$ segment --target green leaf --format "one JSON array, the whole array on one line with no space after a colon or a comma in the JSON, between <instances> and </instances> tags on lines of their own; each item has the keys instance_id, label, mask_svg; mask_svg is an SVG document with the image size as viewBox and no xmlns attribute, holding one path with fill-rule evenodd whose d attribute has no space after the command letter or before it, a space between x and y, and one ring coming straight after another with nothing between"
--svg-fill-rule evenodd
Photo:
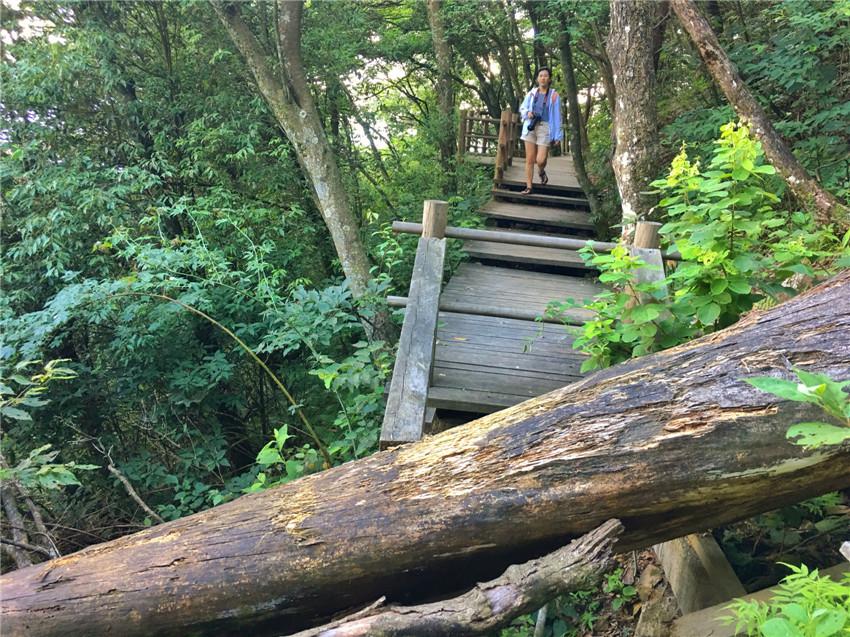
<instances>
[{"instance_id":1,"label":"green leaf","mask_svg":"<svg viewBox=\"0 0 850 637\"><path fill-rule=\"evenodd\" d=\"M844 611L830 609L818 618L818 622L815 629L815 637L830 637L839 633L845 625L847 621L847 615Z\"/></svg>"},{"instance_id":2,"label":"green leaf","mask_svg":"<svg viewBox=\"0 0 850 637\"><path fill-rule=\"evenodd\" d=\"M825 423L819 422L804 422L793 425L789 428L786 435L788 439L798 438L793 440L794 444L800 445L807 449L812 449L827 445L837 445L841 444L846 440L850 440L850 427L840 427Z\"/></svg>"},{"instance_id":3,"label":"green leaf","mask_svg":"<svg viewBox=\"0 0 850 637\"><path fill-rule=\"evenodd\" d=\"M719 305L715 303L708 303L701 308L697 313L697 318L705 325L713 325L719 316L721 311L721 309Z\"/></svg>"},{"instance_id":4,"label":"green leaf","mask_svg":"<svg viewBox=\"0 0 850 637\"><path fill-rule=\"evenodd\" d=\"M752 287L747 281L743 279L734 278L728 280L728 285L730 290L738 294L748 294L752 291Z\"/></svg>"},{"instance_id":5,"label":"green leaf","mask_svg":"<svg viewBox=\"0 0 850 637\"><path fill-rule=\"evenodd\" d=\"M775 617L766 621L760 628L763 637L804 637L802 633L792 624L786 618Z\"/></svg>"},{"instance_id":6,"label":"green leaf","mask_svg":"<svg viewBox=\"0 0 850 637\"><path fill-rule=\"evenodd\" d=\"M710 288L712 295L718 295L727 289L729 285L729 281L724 278L719 278L711 281Z\"/></svg>"},{"instance_id":7,"label":"green leaf","mask_svg":"<svg viewBox=\"0 0 850 637\"><path fill-rule=\"evenodd\" d=\"M258 454L256 460L257 463L266 466L276 464L283 462L283 458L277 449L273 445L270 441Z\"/></svg>"},{"instance_id":8,"label":"green leaf","mask_svg":"<svg viewBox=\"0 0 850 637\"><path fill-rule=\"evenodd\" d=\"M646 323L655 319L661 314L661 306L658 304L646 304L634 307L631 311L629 318L637 324Z\"/></svg>"},{"instance_id":9,"label":"green leaf","mask_svg":"<svg viewBox=\"0 0 850 637\"><path fill-rule=\"evenodd\" d=\"M15 407L8 406L4 405L5 406L0 406L0 415L16 420L23 421L31 421L32 419L30 415L24 411Z\"/></svg>"},{"instance_id":10,"label":"green leaf","mask_svg":"<svg viewBox=\"0 0 850 637\"><path fill-rule=\"evenodd\" d=\"M744 381L761 390L787 400L802 402L815 402L814 398L799 391L799 384L795 382L778 378L763 376L743 379Z\"/></svg>"},{"instance_id":11,"label":"green leaf","mask_svg":"<svg viewBox=\"0 0 850 637\"><path fill-rule=\"evenodd\" d=\"M795 603L781 605L780 609L783 615L784 615L789 619L799 624L805 624L808 620L808 614L805 608L799 604Z\"/></svg>"}]
</instances>

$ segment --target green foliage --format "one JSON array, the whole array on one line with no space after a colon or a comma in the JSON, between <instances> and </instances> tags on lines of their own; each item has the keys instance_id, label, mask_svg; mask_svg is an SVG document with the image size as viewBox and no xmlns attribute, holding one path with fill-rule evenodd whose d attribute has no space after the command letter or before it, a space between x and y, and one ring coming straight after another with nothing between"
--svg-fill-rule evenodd
<instances>
[{"instance_id":1,"label":"green foliage","mask_svg":"<svg viewBox=\"0 0 850 637\"><path fill-rule=\"evenodd\" d=\"M297 450L292 451L286 448L286 443L292 436L288 434L288 426L284 425L274 430L274 438L261 449L257 456L256 461L261 470L257 475L255 481L244 491L249 493L288 482L304 475L321 469L321 460L318 453L307 444Z\"/></svg>"},{"instance_id":2,"label":"green foliage","mask_svg":"<svg viewBox=\"0 0 850 637\"><path fill-rule=\"evenodd\" d=\"M585 249L582 254L588 264L600 270L600 280L611 288L583 306L597 314L584 325L574 344L590 356L582 370L596 369L636 356L670 347L732 324L759 300L796 292L783 284L791 275L824 276L838 256L847 255L850 233L840 241L828 228L815 228L809 217L802 213L788 213L777 209L780 198L772 192L778 185L771 180L775 170L765 162L760 144L751 138L747 127L730 123L723 126L708 168L703 170L698 162L690 162L685 149L673 160L668 176L653 183L664 194L659 205L665 209L667 220L660 230L666 244L680 253L683 261L659 283L634 285L632 281L641 261L630 256L625 246L619 246L608 255L599 255ZM578 304L574 301L549 307L554 315ZM638 293L646 300L640 306L630 307Z\"/></svg>"},{"instance_id":3,"label":"green foliage","mask_svg":"<svg viewBox=\"0 0 850 637\"><path fill-rule=\"evenodd\" d=\"M15 480L27 489L46 490L57 490L65 486L81 484L73 471L89 471L99 469L98 465L80 464L69 462L59 464L51 462L59 455L59 450L51 450L51 445L47 444L32 450L16 466L9 468L0 468L0 480Z\"/></svg>"},{"instance_id":4,"label":"green foliage","mask_svg":"<svg viewBox=\"0 0 850 637\"><path fill-rule=\"evenodd\" d=\"M26 372L40 361L21 361L13 366L10 374L4 371L0 377L0 416L15 421L32 421L32 417L28 410L43 407L50 402L42 396L48 391L50 383L59 380L72 380L76 375L71 369L61 366L68 359L54 359L43 365L41 372L26 376ZM15 481L26 489L38 492L58 490L66 486L81 484L74 471L89 471L97 469L99 465L81 464L75 462L53 463L61 451L51 449L52 444L44 444L29 451L26 456L12 466L0 466L0 480L8 480Z\"/></svg>"},{"instance_id":5,"label":"green foliage","mask_svg":"<svg viewBox=\"0 0 850 637\"><path fill-rule=\"evenodd\" d=\"M623 569L618 567L605 575L600 586L573 591L548 603L546 623L543 633L544 637L580 637L594 633L594 628L601 618L623 617L629 610L629 605L638 600L636 587L623 583ZM531 637L536 623L535 614L517 617L510 626L499 633L499 637Z\"/></svg>"},{"instance_id":6,"label":"green foliage","mask_svg":"<svg viewBox=\"0 0 850 637\"><path fill-rule=\"evenodd\" d=\"M624 583L622 579L623 572L623 568L617 568L612 573L606 574L603 586L603 591L613 597L611 603L614 611L618 611L626 604L635 600L637 596L637 591L635 587Z\"/></svg>"},{"instance_id":7,"label":"green foliage","mask_svg":"<svg viewBox=\"0 0 850 637\"><path fill-rule=\"evenodd\" d=\"M808 422L798 423L790 427L787 433L787 437L807 449L813 449L828 445L838 445L846 440L850 440L850 394L844 389L850 385L850 381L837 382L824 374L810 372L797 368L793 370L798 382L767 376L748 378L744 380L758 389L775 395L786 400L816 404L829 416L840 422L841 426L823 422Z\"/></svg>"},{"instance_id":8,"label":"green foliage","mask_svg":"<svg viewBox=\"0 0 850 637\"><path fill-rule=\"evenodd\" d=\"M746 635L754 637L826 637L850 635L850 574L845 574L840 583L820 574L817 569L810 570L804 565L797 567L786 563L791 573L784 578L776 594L767 602L737 600L728 608L734 612L734 617L727 617L726 622L735 624L736 633L745 631Z\"/></svg>"},{"instance_id":9,"label":"green foliage","mask_svg":"<svg viewBox=\"0 0 850 637\"><path fill-rule=\"evenodd\" d=\"M786 573L777 566L777 562L804 563L831 563L842 558L835 549L850 531L850 519L845 495L835 492L762 514L715 531L716 536L730 562L747 590L759 590L777 583Z\"/></svg>"},{"instance_id":10,"label":"green foliage","mask_svg":"<svg viewBox=\"0 0 850 637\"><path fill-rule=\"evenodd\" d=\"M638 284L634 282L635 270L645 264L639 258L630 256L628 249L622 245L617 245L609 254L596 254L589 248L584 248L580 251L586 263L600 270L600 280L610 287L589 301L579 302L569 298L566 303L552 302L547 307L547 314L552 317L562 317L575 306L594 311L594 317L585 322L573 343L573 347L584 351L589 357L582 363L581 372L605 367L628 358L633 355L640 355L654 350L657 342L675 342L658 335L659 330L673 329L672 321L661 317L666 308L661 301L664 293L663 286L656 282ZM659 301L637 305L633 302L639 293Z\"/></svg>"}]
</instances>

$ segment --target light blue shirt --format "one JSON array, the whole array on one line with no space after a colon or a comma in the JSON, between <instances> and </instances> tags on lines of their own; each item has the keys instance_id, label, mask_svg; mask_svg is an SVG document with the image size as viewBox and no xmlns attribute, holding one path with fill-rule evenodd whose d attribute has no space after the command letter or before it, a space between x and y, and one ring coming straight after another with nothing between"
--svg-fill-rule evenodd
<instances>
[{"instance_id":1,"label":"light blue shirt","mask_svg":"<svg viewBox=\"0 0 850 637\"><path fill-rule=\"evenodd\" d=\"M549 101L548 116L546 120L549 126L550 136L550 142L557 142L561 140L563 136L561 117L560 97L557 92L550 88L549 93ZM526 135L528 132L527 128L529 123L528 117L528 113L532 111L534 98L537 93L538 89L536 88L528 92L524 99L520 108L520 115L523 122L522 136Z\"/></svg>"}]
</instances>

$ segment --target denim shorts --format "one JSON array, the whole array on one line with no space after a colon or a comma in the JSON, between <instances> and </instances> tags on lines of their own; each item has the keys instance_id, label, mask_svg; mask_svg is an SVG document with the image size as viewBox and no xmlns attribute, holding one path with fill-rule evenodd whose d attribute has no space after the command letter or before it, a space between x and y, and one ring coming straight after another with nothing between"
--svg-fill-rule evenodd
<instances>
[{"instance_id":1,"label":"denim shorts","mask_svg":"<svg viewBox=\"0 0 850 637\"><path fill-rule=\"evenodd\" d=\"M539 146L548 146L551 141L549 126L548 122L539 121L533 130L528 132L520 138L524 141L531 142Z\"/></svg>"}]
</instances>

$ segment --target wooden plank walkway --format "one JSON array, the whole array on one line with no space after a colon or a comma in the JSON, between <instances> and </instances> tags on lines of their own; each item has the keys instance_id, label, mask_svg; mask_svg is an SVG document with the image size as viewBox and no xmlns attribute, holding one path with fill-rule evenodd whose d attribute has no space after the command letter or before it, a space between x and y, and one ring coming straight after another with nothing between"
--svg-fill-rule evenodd
<instances>
[{"instance_id":1,"label":"wooden plank walkway","mask_svg":"<svg viewBox=\"0 0 850 637\"><path fill-rule=\"evenodd\" d=\"M441 311L439 315L433 366L428 394L428 406L444 410L486 413L496 411L561 387L579 379L583 355L571 347L574 338L565 326L531 320L543 314L550 301L581 300L592 298L603 289L575 250L509 244L492 241L466 240L462 248L472 261L461 264L439 297L444 304L463 305L464 313ZM569 157L551 158L547 170L550 181L545 188L536 183L533 194L525 196L518 193L524 186L524 166L518 157L493 190L493 198L479 212L502 231L588 239L593 227ZM592 315L587 311L578 309L567 312L567 321L579 325Z\"/></svg>"}]
</instances>

